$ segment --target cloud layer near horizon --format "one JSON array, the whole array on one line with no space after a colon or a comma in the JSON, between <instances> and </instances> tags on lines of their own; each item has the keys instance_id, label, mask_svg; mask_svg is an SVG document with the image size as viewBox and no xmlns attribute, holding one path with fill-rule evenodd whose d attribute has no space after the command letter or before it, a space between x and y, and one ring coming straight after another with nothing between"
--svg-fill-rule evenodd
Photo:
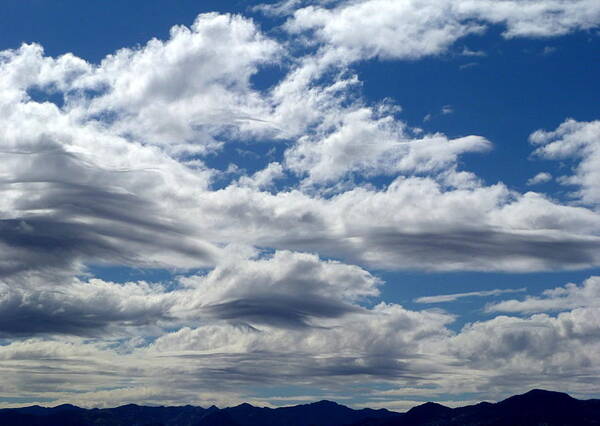
<instances>
[{"instance_id":1,"label":"cloud layer near horizon","mask_svg":"<svg viewBox=\"0 0 600 426\"><path fill-rule=\"evenodd\" d=\"M486 305L487 313L507 313L451 330L455 316L441 310L412 310L380 299L383 283L374 270L533 272L600 267L599 121L567 120L555 130L532 130L533 156L571 162L573 171L557 180L572 187L572 203L559 202L550 194L517 191L500 182L490 184L461 166L460 157L467 153L486 154L494 145L481 134L452 138L440 133L426 133L398 119L399 106L390 101L369 102L361 97L352 63L375 58L401 60L441 54L460 38L497 24L505 26L505 37L557 36L599 26L600 9L594 1L529 1L521 8L510 1L406 2L367 0L324 5L289 2L262 9L288 16L280 30L310 41L298 57L297 46L266 35L250 18L212 13L200 15L191 27L175 26L167 40L152 40L136 49L126 47L94 64L70 54L56 58L45 55L41 45L31 44L0 52L0 276L1 398L13 395L91 405L114 405L121 402L228 404L251 398L252 385L293 383L339 391L334 384L353 385L367 380L390 387L388 396L375 390L364 400L397 397L393 387L413 389L411 395L447 395L457 390L493 398L517 386L551 386L559 380L575 393L590 393L598 383L600 322L596 276L579 287L572 284L533 296ZM170 282L116 282L89 274L90 266L167 269L173 274ZM251 148L270 143L273 155L257 161L256 170L211 166L211 158L224 158L229 149ZM259 72L276 65L284 75L269 88L260 90L252 81ZM70 382L69 391L55 391L60 382ZM361 31L354 31L356 19L365 21ZM469 292L482 297L503 292Z\"/></svg>"}]
</instances>

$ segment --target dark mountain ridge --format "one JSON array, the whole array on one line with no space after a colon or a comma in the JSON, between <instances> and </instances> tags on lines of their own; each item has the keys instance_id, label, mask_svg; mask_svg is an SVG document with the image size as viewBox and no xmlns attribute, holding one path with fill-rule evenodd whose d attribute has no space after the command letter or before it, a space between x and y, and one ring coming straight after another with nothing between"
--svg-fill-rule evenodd
<instances>
[{"instance_id":1,"label":"dark mountain ridge","mask_svg":"<svg viewBox=\"0 0 600 426\"><path fill-rule=\"evenodd\" d=\"M429 402L413 408L404 414L381 409L367 409L355 410L331 401L324 401L294 406L277 408L255 407L246 403L237 406L220 409L214 406L207 409L195 406L151 407L130 404L113 408L97 409L85 409L66 404L51 408L38 406L0 410L0 426L89 426L275 426L543 426L600 426L600 400L579 400L563 393L535 389L524 394L510 397L498 403L483 402L475 405L456 408L450 408L437 403Z\"/></svg>"}]
</instances>

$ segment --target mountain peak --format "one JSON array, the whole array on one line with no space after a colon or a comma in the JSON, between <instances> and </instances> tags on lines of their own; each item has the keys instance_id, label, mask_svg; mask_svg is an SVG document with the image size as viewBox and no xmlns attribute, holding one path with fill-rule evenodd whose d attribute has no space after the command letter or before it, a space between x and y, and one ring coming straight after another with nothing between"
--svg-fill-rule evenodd
<instances>
[{"instance_id":1,"label":"mountain peak","mask_svg":"<svg viewBox=\"0 0 600 426\"><path fill-rule=\"evenodd\" d=\"M58 410L62 411L67 410L81 410L81 408L71 404L62 404L51 408L54 410ZM38 406L33 406L36 407L40 407Z\"/></svg>"},{"instance_id":2,"label":"mountain peak","mask_svg":"<svg viewBox=\"0 0 600 426\"><path fill-rule=\"evenodd\" d=\"M246 402L243 403L238 405L233 408L254 408L254 406Z\"/></svg>"},{"instance_id":3,"label":"mountain peak","mask_svg":"<svg viewBox=\"0 0 600 426\"><path fill-rule=\"evenodd\" d=\"M542 389L537 389L537 388L529 391L524 394L521 395L524 396L529 396L558 397L563 397L572 398L571 396L565 393L555 391L551 391Z\"/></svg>"},{"instance_id":4,"label":"mountain peak","mask_svg":"<svg viewBox=\"0 0 600 426\"><path fill-rule=\"evenodd\" d=\"M333 401L327 400L322 400L318 401L307 405L316 406L339 406L341 405Z\"/></svg>"},{"instance_id":5,"label":"mountain peak","mask_svg":"<svg viewBox=\"0 0 600 426\"><path fill-rule=\"evenodd\" d=\"M134 408L139 407L138 405L133 403L129 403L129 404L122 405L116 408ZM67 405L66 403L65 405Z\"/></svg>"},{"instance_id":6,"label":"mountain peak","mask_svg":"<svg viewBox=\"0 0 600 426\"><path fill-rule=\"evenodd\" d=\"M438 403L432 402L426 402L426 403L416 406L410 409L406 414L408 416L412 418L423 420L436 418L444 415L452 411L452 409Z\"/></svg>"},{"instance_id":7,"label":"mountain peak","mask_svg":"<svg viewBox=\"0 0 600 426\"><path fill-rule=\"evenodd\" d=\"M523 394L517 395L508 398L501 402L502 403L517 401L522 401L526 403L547 402L568 402L576 400L568 394L554 391L550 391L541 389L533 389Z\"/></svg>"}]
</instances>

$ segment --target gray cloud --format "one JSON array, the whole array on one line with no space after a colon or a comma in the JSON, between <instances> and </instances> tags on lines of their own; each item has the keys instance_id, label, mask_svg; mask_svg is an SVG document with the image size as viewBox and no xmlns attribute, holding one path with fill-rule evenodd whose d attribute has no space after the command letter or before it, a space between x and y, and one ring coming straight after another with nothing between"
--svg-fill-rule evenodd
<instances>
[{"instance_id":1,"label":"gray cloud","mask_svg":"<svg viewBox=\"0 0 600 426\"><path fill-rule=\"evenodd\" d=\"M273 326L289 328L309 327L311 318L337 318L349 313L362 311L359 307L344 303L334 299L330 300L314 297L302 297L279 295L274 295L251 297L225 302L208 306L204 309L208 314L217 318L257 324L268 324Z\"/></svg>"},{"instance_id":2,"label":"gray cloud","mask_svg":"<svg viewBox=\"0 0 600 426\"><path fill-rule=\"evenodd\" d=\"M331 261L322 261L315 255L285 251L276 251L272 256L260 259L240 259L228 262L218 267L205 276L194 276L181 280L189 290L182 292L181 317L207 316L237 323L247 323L254 326L265 325L282 328L303 328L323 325L319 320L340 318L347 314L365 312L356 302L379 294L377 287L381 282L365 270L355 266Z\"/></svg>"},{"instance_id":3,"label":"gray cloud","mask_svg":"<svg viewBox=\"0 0 600 426\"><path fill-rule=\"evenodd\" d=\"M105 336L118 328L151 325L172 320L168 312L172 303L160 287L153 287L145 283L135 283L117 284L95 280L87 282L75 281L69 284L62 283L58 286L52 283L36 282L32 277L28 277L27 288L12 288L7 284L0 285L0 336L9 337L28 337L36 335L64 335Z\"/></svg>"}]
</instances>

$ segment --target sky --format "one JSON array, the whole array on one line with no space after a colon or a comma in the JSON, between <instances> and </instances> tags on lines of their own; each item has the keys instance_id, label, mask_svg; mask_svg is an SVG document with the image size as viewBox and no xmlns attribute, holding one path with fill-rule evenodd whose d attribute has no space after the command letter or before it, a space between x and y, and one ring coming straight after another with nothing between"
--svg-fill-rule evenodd
<instances>
[{"instance_id":1,"label":"sky","mask_svg":"<svg viewBox=\"0 0 600 426\"><path fill-rule=\"evenodd\" d=\"M427 400L457 406L485 400L494 401L535 388L563 391L581 398L600 398L600 5L597 0L427 0L145 1L3 0L0 11L0 407L70 403L86 407L110 407L124 404L230 406L244 402L273 407L329 399L354 407L387 408L402 411Z\"/></svg>"}]
</instances>

